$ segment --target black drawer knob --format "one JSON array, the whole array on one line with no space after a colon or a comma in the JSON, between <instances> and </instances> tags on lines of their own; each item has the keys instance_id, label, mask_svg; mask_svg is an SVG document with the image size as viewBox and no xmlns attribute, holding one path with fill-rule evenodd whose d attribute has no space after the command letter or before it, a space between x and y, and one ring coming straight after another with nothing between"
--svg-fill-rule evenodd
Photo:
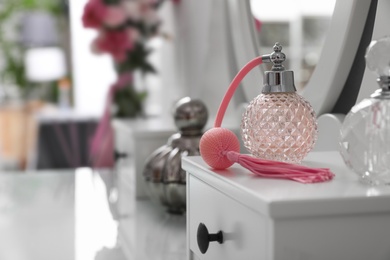
<instances>
[{"instance_id":1,"label":"black drawer knob","mask_svg":"<svg viewBox=\"0 0 390 260\"><path fill-rule=\"evenodd\" d=\"M124 159L128 157L128 154L124 152L120 152L116 150L114 152L114 158L115 162L116 162L121 159Z\"/></svg>"},{"instance_id":2,"label":"black drawer knob","mask_svg":"<svg viewBox=\"0 0 390 260\"><path fill-rule=\"evenodd\" d=\"M197 234L197 240L198 246L202 254L204 254L207 252L209 245L210 242L212 242L216 241L221 244L223 243L223 235L222 231L220 231L214 234L209 234L209 232L205 224L201 223L200 223L198 227Z\"/></svg>"}]
</instances>

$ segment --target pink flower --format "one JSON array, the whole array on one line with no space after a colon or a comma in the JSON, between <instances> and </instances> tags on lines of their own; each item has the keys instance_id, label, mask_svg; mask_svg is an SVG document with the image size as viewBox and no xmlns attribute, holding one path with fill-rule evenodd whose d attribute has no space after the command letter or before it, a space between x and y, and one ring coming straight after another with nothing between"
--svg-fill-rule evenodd
<instances>
[{"instance_id":1,"label":"pink flower","mask_svg":"<svg viewBox=\"0 0 390 260\"><path fill-rule=\"evenodd\" d=\"M262 27L262 22L256 18L254 16L255 25L255 29L256 27L257 32L260 32Z\"/></svg>"},{"instance_id":2,"label":"pink flower","mask_svg":"<svg viewBox=\"0 0 390 260\"><path fill-rule=\"evenodd\" d=\"M156 0L138 0L141 5L147 5L152 6L156 5L158 1Z\"/></svg>"},{"instance_id":3,"label":"pink flower","mask_svg":"<svg viewBox=\"0 0 390 260\"><path fill-rule=\"evenodd\" d=\"M125 31L102 31L96 41L96 46L99 51L111 54L116 61L121 62L125 60L127 52L133 48L133 43L130 39L128 33Z\"/></svg>"},{"instance_id":4,"label":"pink flower","mask_svg":"<svg viewBox=\"0 0 390 260\"><path fill-rule=\"evenodd\" d=\"M140 40L141 38L141 34L139 30L131 27L127 28L126 30L130 40L133 42L136 42Z\"/></svg>"},{"instance_id":5,"label":"pink flower","mask_svg":"<svg viewBox=\"0 0 390 260\"><path fill-rule=\"evenodd\" d=\"M155 9L150 7L149 8L145 8L143 11L143 20L146 24L150 25L154 25L159 23L160 21L160 19Z\"/></svg>"},{"instance_id":6,"label":"pink flower","mask_svg":"<svg viewBox=\"0 0 390 260\"><path fill-rule=\"evenodd\" d=\"M101 27L102 24L107 14L107 8L102 1L103 0L90 0L86 5L84 9L84 11L82 19L84 27L89 28L93 28L97 29L97 28Z\"/></svg>"},{"instance_id":7,"label":"pink flower","mask_svg":"<svg viewBox=\"0 0 390 260\"><path fill-rule=\"evenodd\" d=\"M100 35L99 37L95 39L91 42L90 49L93 54L99 55L103 53L101 49L99 49L98 44L98 42L100 38Z\"/></svg>"},{"instance_id":8,"label":"pink flower","mask_svg":"<svg viewBox=\"0 0 390 260\"><path fill-rule=\"evenodd\" d=\"M104 24L110 27L117 27L125 22L126 20L127 19L125 10L120 6L109 6L106 11L106 14L104 18Z\"/></svg>"},{"instance_id":9,"label":"pink flower","mask_svg":"<svg viewBox=\"0 0 390 260\"><path fill-rule=\"evenodd\" d=\"M141 6L138 2L134 1L126 1L122 2L122 8L124 8L124 10L129 18L133 20L139 20L141 16L141 12L140 8Z\"/></svg>"}]
</instances>

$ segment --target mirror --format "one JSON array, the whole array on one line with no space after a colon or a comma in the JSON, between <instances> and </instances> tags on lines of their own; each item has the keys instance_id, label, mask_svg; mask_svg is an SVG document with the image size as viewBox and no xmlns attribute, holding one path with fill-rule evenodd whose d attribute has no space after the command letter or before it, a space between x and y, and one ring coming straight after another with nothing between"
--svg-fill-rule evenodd
<instances>
[{"instance_id":1,"label":"mirror","mask_svg":"<svg viewBox=\"0 0 390 260\"><path fill-rule=\"evenodd\" d=\"M259 53L271 53L273 45L277 42L281 43L285 53L289 53L288 58L285 63L286 68L294 71L295 81L295 85L298 91L302 90L309 80L319 59L327 32L329 28L336 0L320 1L300 0L296 1L286 0L282 0L278 1L278 6L283 6L283 8L279 8L278 12L274 12L275 6L273 2L266 0L251 0L250 3L251 12L255 20L255 35ZM271 64L264 64L265 70L270 70L272 66Z\"/></svg>"},{"instance_id":2,"label":"mirror","mask_svg":"<svg viewBox=\"0 0 390 260\"><path fill-rule=\"evenodd\" d=\"M359 47L365 26L371 4L374 0L369 1L349 0L338 0L335 4L333 14L329 24L328 34L319 34L319 37L323 43L322 49L318 57L315 68L311 68L310 77L307 77L305 70L298 69L298 73L301 81L297 87L302 89L301 93L312 105L318 116L324 113L331 112L341 93L348 78ZM250 0L228 0L228 7L234 53L237 68L240 68L253 58L260 55L270 53L267 49L261 49L259 34L256 32ZM250 73L244 81L242 85L247 101L251 100L260 93L261 89L262 75L262 70L261 73ZM285 52L291 64L287 64L288 69L301 68L302 52L295 54L295 50L287 48ZM282 1L282 3L272 7L277 8L277 12L269 7L268 19L278 13L286 9L289 14L293 5L297 5L297 1ZM304 32L304 26L301 19L300 31ZM312 26L315 24L307 20L307 26ZM275 33L277 29L267 29L271 33ZM289 38L289 44L296 40ZM323 22L319 22L318 26L322 26ZM262 34L266 34L262 27ZM281 25L282 31L286 30ZM312 1L317 4L319 1ZM299 46L304 46L302 42ZM267 10L264 5L264 11ZM288 31L294 31L289 28Z\"/></svg>"}]
</instances>

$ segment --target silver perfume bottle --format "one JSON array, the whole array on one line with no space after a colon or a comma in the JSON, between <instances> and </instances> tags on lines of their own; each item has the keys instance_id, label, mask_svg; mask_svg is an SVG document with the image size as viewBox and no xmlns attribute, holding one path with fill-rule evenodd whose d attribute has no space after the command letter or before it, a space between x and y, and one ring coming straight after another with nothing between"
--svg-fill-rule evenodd
<instances>
[{"instance_id":1,"label":"silver perfume bottle","mask_svg":"<svg viewBox=\"0 0 390 260\"><path fill-rule=\"evenodd\" d=\"M203 133L203 129L207 122L208 116L208 112L206 107L202 101L193 99L188 97L180 99L176 104L173 115L175 124L180 131L172 135L167 142L167 144L157 149L147 158L143 174L146 183L147 191L151 199L165 206L170 213L181 214L185 212L186 208L186 172L181 167L181 158L184 156L200 155L199 148L199 143Z\"/></svg>"},{"instance_id":2,"label":"silver perfume bottle","mask_svg":"<svg viewBox=\"0 0 390 260\"><path fill-rule=\"evenodd\" d=\"M340 152L345 162L353 171L357 173L363 183L373 185L390 184L390 37L388 36L378 40L372 41L367 50L365 58L367 67L376 74L380 88L372 94L370 98L365 99L353 107L344 120L340 133Z\"/></svg>"}]
</instances>

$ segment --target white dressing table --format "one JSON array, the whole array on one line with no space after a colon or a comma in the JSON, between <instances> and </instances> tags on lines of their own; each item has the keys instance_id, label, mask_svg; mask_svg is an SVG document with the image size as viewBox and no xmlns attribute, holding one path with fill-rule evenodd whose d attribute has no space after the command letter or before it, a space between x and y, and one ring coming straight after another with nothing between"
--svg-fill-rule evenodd
<instances>
[{"instance_id":1,"label":"white dressing table","mask_svg":"<svg viewBox=\"0 0 390 260\"><path fill-rule=\"evenodd\" d=\"M390 258L390 187L367 187L359 183L356 176L346 168L338 152L312 152L304 162L311 166L329 167L336 175L335 179L328 183L312 184L303 184L286 180L263 179L256 177L247 170L238 165L222 171L211 170L200 157L184 158L181 166L187 171L187 227L188 259L216 259L301 260L305 259L316 260L343 259L348 260L365 259L385 260ZM206 226L210 235L222 230L224 243L210 242L207 252L201 253L197 236L200 223Z\"/></svg>"}]
</instances>

